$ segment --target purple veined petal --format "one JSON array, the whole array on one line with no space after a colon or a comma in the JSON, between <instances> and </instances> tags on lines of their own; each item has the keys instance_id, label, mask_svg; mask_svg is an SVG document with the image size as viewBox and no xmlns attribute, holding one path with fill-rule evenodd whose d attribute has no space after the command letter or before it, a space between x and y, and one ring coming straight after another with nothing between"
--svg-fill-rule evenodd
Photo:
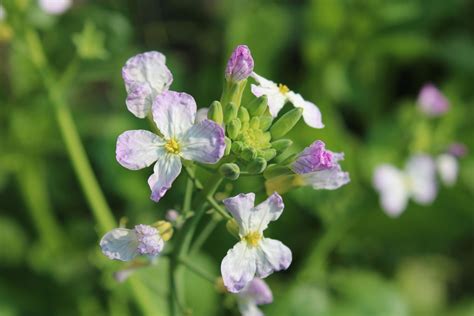
<instances>
[{"instance_id":1,"label":"purple veined petal","mask_svg":"<svg viewBox=\"0 0 474 316\"><path fill-rule=\"evenodd\" d=\"M256 270L256 247L248 247L246 243L240 240L233 248L228 251L221 264L221 272L224 284L229 292L238 293L254 278Z\"/></svg>"},{"instance_id":2,"label":"purple veined petal","mask_svg":"<svg viewBox=\"0 0 474 316\"><path fill-rule=\"evenodd\" d=\"M439 116L445 113L449 108L449 102L443 94L432 84L425 84L420 91L418 98L418 103L421 110L426 114L430 116Z\"/></svg>"},{"instance_id":3,"label":"purple veined petal","mask_svg":"<svg viewBox=\"0 0 474 316\"><path fill-rule=\"evenodd\" d=\"M140 224L135 226L134 230L138 240L138 246L137 248L139 253L144 255L155 256L159 254L162 250L164 246L164 242L160 235L158 230L154 227L147 225Z\"/></svg>"},{"instance_id":4,"label":"purple veined petal","mask_svg":"<svg viewBox=\"0 0 474 316\"><path fill-rule=\"evenodd\" d=\"M254 65L254 61L252 57L251 53L249 49L246 45L238 45L232 54L228 61L226 68L225 75L226 79L236 82L241 81L247 78L253 71Z\"/></svg>"},{"instance_id":5,"label":"purple veined petal","mask_svg":"<svg viewBox=\"0 0 474 316\"><path fill-rule=\"evenodd\" d=\"M270 114L274 117L276 117L285 104L287 100L287 96L281 93L279 88L277 84L260 76L254 72L251 76L257 81L258 85L252 84L251 87L251 91L257 98L263 95L267 96L268 100L268 105Z\"/></svg>"},{"instance_id":6,"label":"purple veined petal","mask_svg":"<svg viewBox=\"0 0 474 316\"><path fill-rule=\"evenodd\" d=\"M251 210L251 214L249 218L248 228L250 232L258 232L262 233L268 226L269 222L275 221L280 217L282 213L284 208L284 204L281 196L277 193L273 193L264 201L256 206Z\"/></svg>"},{"instance_id":7,"label":"purple veined petal","mask_svg":"<svg viewBox=\"0 0 474 316\"><path fill-rule=\"evenodd\" d=\"M256 272L256 277L264 278L276 271L286 270L290 265L292 261L292 254L290 249L282 243L280 241L268 238L263 238L260 242L257 250L256 261L257 259Z\"/></svg>"},{"instance_id":8,"label":"purple veined petal","mask_svg":"<svg viewBox=\"0 0 474 316\"><path fill-rule=\"evenodd\" d=\"M154 173L148 178L148 183L152 191L151 198L153 201L158 202L171 187L173 182L180 173L181 172L182 164L179 156L174 154L166 154L159 157L154 167Z\"/></svg>"},{"instance_id":9,"label":"purple veined petal","mask_svg":"<svg viewBox=\"0 0 474 316\"><path fill-rule=\"evenodd\" d=\"M254 206L255 200L255 193L249 193L245 194L241 193L236 196L229 198L223 200L223 203L239 225L241 235L244 235L250 231L248 225L252 210Z\"/></svg>"},{"instance_id":10,"label":"purple veined petal","mask_svg":"<svg viewBox=\"0 0 474 316\"><path fill-rule=\"evenodd\" d=\"M153 51L136 55L128 60L122 70L122 75L128 95L126 102L128 110L136 116L140 118L146 117L150 110L154 99L160 94L167 91L173 80L173 77L165 63L166 59L164 55L159 52Z\"/></svg>"},{"instance_id":11,"label":"purple veined petal","mask_svg":"<svg viewBox=\"0 0 474 316\"><path fill-rule=\"evenodd\" d=\"M190 95L184 92L166 91L156 97L152 107L153 118L157 126L166 139L175 138L180 139L186 132L186 131L192 127L195 121L196 111L197 107L194 98Z\"/></svg>"},{"instance_id":12,"label":"purple veined petal","mask_svg":"<svg viewBox=\"0 0 474 316\"><path fill-rule=\"evenodd\" d=\"M335 154L330 151L326 150L324 142L317 140L307 147L300 153L295 161L292 165L292 170L296 173L302 174L322 170L331 169L337 164L337 160L343 160L343 154Z\"/></svg>"},{"instance_id":13,"label":"purple veined petal","mask_svg":"<svg viewBox=\"0 0 474 316\"><path fill-rule=\"evenodd\" d=\"M311 172L300 175L306 185L310 185L316 190L320 189L333 190L337 189L346 184L350 182L349 173L341 170L340 166L336 166L330 169Z\"/></svg>"},{"instance_id":14,"label":"purple veined petal","mask_svg":"<svg viewBox=\"0 0 474 316\"><path fill-rule=\"evenodd\" d=\"M132 170L138 170L149 166L158 159L159 155L164 155L165 151L163 147L164 143L162 139L156 135L146 130L131 130L123 133L118 137L116 147L116 158L119 163L126 168Z\"/></svg>"},{"instance_id":15,"label":"purple veined petal","mask_svg":"<svg viewBox=\"0 0 474 316\"><path fill-rule=\"evenodd\" d=\"M134 230L127 229L123 228L117 228L110 231L103 236L100 242L100 246L104 255L113 260L129 261L136 257L139 254L138 249L138 240Z\"/></svg>"},{"instance_id":16,"label":"purple veined petal","mask_svg":"<svg viewBox=\"0 0 474 316\"><path fill-rule=\"evenodd\" d=\"M458 176L459 168L459 164L457 159L453 155L449 154L442 154L437 157L436 161L436 165L441 181L447 186L453 186L456 182Z\"/></svg>"},{"instance_id":17,"label":"purple veined petal","mask_svg":"<svg viewBox=\"0 0 474 316\"><path fill-rule=\"evenodd\" d=\"M206 119L199 123L194 125L189 129L185 133L179 140L181 147L181 154L184 159L205 163L215 163L221 159L224 154L225 146L225 137L223 128L218 124L210 120Z\"/></svg>"},{"instance_id":18,"label":"purple veined petal","mask_svg":"<svg viewBox=\"0 0 474 316\"><path fill-rule=\"evenodd\" d=\"M434 200L437 194L436 171L435 161L429 156L420 154L411 157L407 163L405 171L410 182L410 186L409 190L414 201L420 204L425 205L431 204Z\"/></svg>"},{"instance_id":19,"label":"purple veined petal","mask_svg":"<svg viewBox=\"0 0 474 316\"><path fill-rule=\"evenodd\" d=\"M209 108L205 107L197 110L195 124L199 123L207 119Z\"/></svg>"},{"instance_id":20,"label":"purple veined petal","mask_svg":"<svg viewBox=\"0 0 474 316\"><path fill-rule=\"evenodd\" d=\"M55 15L60 15L67 11L72 5L72 0L39 0L39 6L41 10L48 14Z\"/></svg>"},{"instance_id":21,"label":"purple veined petal","mask_svg":"<svg viewBox=\"0 0 474 316\"><path fill-rule=\"evenodd\" d=\"M271 290L265 281L257 277L250 282L248 284L239 294L240 297L254 301L258 305L269 304L273 302L273 295Z\"/></svg>"},{"instance_id":22,"label":"purple veined petal","mask_svg":"<svg viewBox=\"0 0 474 316\"><path fill-rule=\"evenodd\" d=\"M318 107L314 103L304 100L301 95L290 91L288 94L288 98L290 102L295 106L293 107L302 108L304 113L302 113L303 119L307 125L313 128L317 128L320 129L325 127L322 121L322 115Z\"/></svg>"},{"instance_id":23,"label":"purple veined petal","mask_svg":"<svg viewBox=\"0 0 474 316\"><path fill-rule=\"evenodd\" d=\"M399 216L406 208L408 201L409 194L407 186L405 182L403 172L393 166L386 164L377 167L374 172L373 181L373 186L379 192L381 206L387 215L394 217Z\"/></svg>"}]
</instances>

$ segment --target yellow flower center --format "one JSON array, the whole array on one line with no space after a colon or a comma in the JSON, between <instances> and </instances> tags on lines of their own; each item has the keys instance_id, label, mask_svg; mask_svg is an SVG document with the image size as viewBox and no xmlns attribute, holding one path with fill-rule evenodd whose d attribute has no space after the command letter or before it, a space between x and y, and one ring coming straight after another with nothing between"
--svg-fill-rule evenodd
<instances>
[{"instance_id":1,"label":"yellow flower center","mask_svg":"<svg viewBox=\"0 0 474 316\"><path fill-rule=\"evenodd\" d=\"M278 83L279 92L284 95L290 91L288 87L285 85L280 83L279 85Z\"/></svg>"},{"instance_id":2,"label":"yellow flower center","mask_svg":"<svg viewBox=\"0 0 474 316\"><path fill-rule=\"evenodd\" d=\"M243 241L244 239L247 243L249 245L253 247L257 246L262 238L262 235L258 232L254 231L256 232L252 232L243 237Z\"/></svg>"},{"instance_id":3,"label":"yellow flower center","mask_svg":"<svg viewBox=\"0 0 474 316\"><path fill-rule=\"evenodd\" d=\"M168 140L164 146L167 152L174 154L179 154L180 150L180 148L179 143L174 139L172 138Z\"/></svg>"}]
</instances>

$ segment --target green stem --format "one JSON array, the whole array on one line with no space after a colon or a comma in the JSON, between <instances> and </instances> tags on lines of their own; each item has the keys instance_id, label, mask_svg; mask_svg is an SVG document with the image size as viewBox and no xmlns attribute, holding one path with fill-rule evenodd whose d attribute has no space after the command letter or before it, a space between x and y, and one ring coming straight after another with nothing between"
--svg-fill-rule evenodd
<instances>
[{"instance_id":1,"label":"green stem","mask_svg":"<svg viewBox=\"0 0 474 316\"><path fill-rule=\"evenodd\" d=\"M50 100L54 107L61 134L67 149L68 154L83 191L95 217L99 225L99 230L104 233L112 228L117 224L100 188L88 159L75 124L70 111L68 107L65 103L63 94L58 84L53 78L49 71L48 66L41 43L37 33L32 30L28 30L26 36L26 40L29 46L29 50L33 52L32 59L38 69L47 90Z\"/></svg>"},{"instance_id":2,"label":"green stem","mask_svg":"<svg viewBox=\"0 0 474 316\"><path fill-rule=\"evenodd\" d=\"M200 268L194 265L186 259L180 258L179 261L180 264L182 264L189 270L197 275L213 284L215 284L215 282L217 278L214 276L213 276Z\"/></svg>"},{"instance_id":3,"label":"green stem","mask_svg":"<svg viewBox=\"0 0 474 316\"><path fill-rule=\"evenodd\" d=\"M211 220L207 222L205 227L204 228L197 237L191 248L191 254L195 254L196 253L200 250L202 246L209 237L210 235L214 230L217 226L218 222L214 219L211 219Z\"/></svg>"},{"instance_id":4,"label":"green stem","mask_svg":"<svg viewBox=\"0 0 474 316\"><path fill-rule=\"evenodd\" d=\"M232 218L228 213L228 212L223 209L215 199L211 196L207 196L206 199L219 214L224 218L228 220L232 219Z\"/></svg>"}]
</instances>

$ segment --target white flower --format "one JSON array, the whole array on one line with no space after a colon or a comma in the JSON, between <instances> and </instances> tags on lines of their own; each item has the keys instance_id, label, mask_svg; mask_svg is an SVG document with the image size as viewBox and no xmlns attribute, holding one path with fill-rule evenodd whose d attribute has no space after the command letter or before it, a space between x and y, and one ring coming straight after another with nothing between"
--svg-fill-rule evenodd
<instances>
[{"instance_id":1,"label":"white flower","mask_svg":"<svg viewBox=\"0 0 474 316\"><path fill-rule=\"evenodd\" d=\"M270 114L275 118L288 100L295 107L304 109L302 115L305 122L308 126L315 128L323 128L322 117L320 110L314 103L304 100L301 95L292 91L285 85L281 84L277 84L260 76L254 72L250 75L257 81L258 85L252 84L250 89L255 96L259 97L263 95L267 96Z\"/></svg>"},{"instance_id":2,"label":"white flower","mask_svg":"<svg viewBox=\"0 0 474 316\"><path fill-rule=\"evenodd\" d=\"M59 15L63 13L69 9L72 5L72 0L39 0L39 5L42 10L47 13L53 15Z\"/></svg>"},{"instance_id":3,"label":"white flower","mask_svg":"<svg viewBox=\"0 0 474 316\"><path fill-rule=\"evenodd\" d=\"M381 205L388 215L395 217L400 215L406 207L410 197L419 204L426 205L432 203L435 198L437 193L436 172L434 161L430 156L424 155L415 155L408 161L404 171L400 170L392 165L386 164L378 166L374 172L373 183L375 189L379 192Z\"/></svg>"},{"instance_id":4,"label":"white flower","mask_svg":"<svg viewBox=\"0 0 474 316\"><path fill-rule=\"evenodd\" d=\"M280 216L283 210L284 206L281 196L276 193L272 194L268 199L254 207L255 193L249 193L247 194L240 194L234 197L226 199L223 202L236 221L239 226L239 235L241 239L233 248L228 251L221 264L221 273L223 278L224 284L229 291L235 293L239 292L255 277L264 278L274 272L287 269L291 263L292 259L292 254L290 249L279 241L263 237L263 232L267 227L269 222L277 220Z\"/></svg>"},{"instance_id":5,"label":"white flower","mask_svg":"<svg viewBox=\"0 0 474 316\"><path fill-rule=\"evenodd\" d=\"M457 179L459 168L458 160L454 156L450 154L442 154L437 157L436 162L436 166L440 177L442 182L447 186L453 186Z\"/></svg>"}]
</instances>

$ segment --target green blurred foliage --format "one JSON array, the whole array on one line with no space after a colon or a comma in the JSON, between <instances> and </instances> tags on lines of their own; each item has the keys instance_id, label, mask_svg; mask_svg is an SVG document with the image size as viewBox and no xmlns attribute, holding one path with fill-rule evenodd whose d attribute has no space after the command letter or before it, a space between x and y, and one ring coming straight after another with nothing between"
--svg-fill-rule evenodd
<instances>
[{"instance_id":1,"label":"green blurred foliage","mask_svg":"<svg viewBox=\"0 0 474 316\"><path fill-rule=\"evenodd\" d=\"M112 273L125 268L121 263L107 261L98 251L96 226L67 156L47 93L32 61L22 33L10 26L21 23L38 29L49 60L67 98L97 176L117 219L128 217L130 224L153 222L171 208L179 208L185 181L181 176L160 204L151 202L146 181L149 171L130 172L116 164L114 150L117 135L127 129L148 128L147 122L136 119L126 111L121 69L126 59L139 52L156 49L164 53L175 78L171 89L191 93L202 108L220 96L226 59L237 44L246 44L251 48L258 73L277 82L282 82L320 106L326 128L314 131L300 122L288 137L294 139L293 152L297 152L316 139L323 139L331 150L345 152L344 168L351 172L351 184L336 191L314 191L305 187L286 194L284 216L269 229L269 235L284 242L293 250L294 262L288 271L268 278L276 302L262 309L269 315L296 315L465 316L474 314L474 179L474 159L471 154L460 160L460 178L453 188L442 188L434 204L425 208L411 203L400 219L388 218L381 210L370 182L375 165L386 162L402 167L407 156L420 150L437 155L451 142L459 141L474 149L474 89L474 38L473 1L464 0L335 1L323 0L289 1L139 1L125 0L77 1L65 15L51 16L41 11L34 0L3 1L8 18L0 23L0 115L0 273L0 315L136 315L146 310L152 315L167 315L167 259L159 259L156 265L138 271L121 284L112 279ZM217 293L212 285L183 269L187 301L195 315L236 315L235 300ZM417 92L426 81L437 84L452 102L449 114L437 120L424 120L415 107ZM221 223L195 260L203 269L217 275L220 261L234 241ZM253 191L263 200L262 181L249 179L237 188L230 184L226 194ZM15 9L26 12L19 21Z\"/></svg>"}]
</instances>

